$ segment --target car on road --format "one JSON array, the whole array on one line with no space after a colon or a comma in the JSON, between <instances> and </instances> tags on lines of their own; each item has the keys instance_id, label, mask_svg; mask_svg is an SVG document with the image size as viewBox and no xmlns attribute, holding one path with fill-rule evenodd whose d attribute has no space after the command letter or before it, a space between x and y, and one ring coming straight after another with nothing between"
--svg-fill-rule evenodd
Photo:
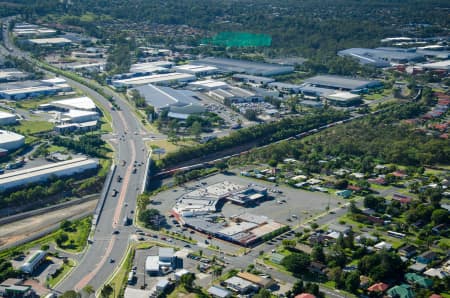
<instances>
[{"instance_id":1,"label":"car on road","mask_svg":"<svg viewBox=\"0 0 450 298\"><path fill-rule=\"evenodd\" d=\"M190 248L192 247L188 244L184 245L185 248Z\"/></svg>"},{"instance_id":2,"label":"car on road","mask_svg":"<svg viewBox=\"0 0 450 298\"><path fill-rule=\"evenodd\" d=\"M137 172L137 168L135 167L134 166L132 173L135 174Z\"/></svg>"},{"instance_id":3,"label":"car on road","mask_svg":"<svg viewBox=\"0 0 450 298\"><path fill-rule=\"evenodd\" d=\"M165 237L161 237L161 240L165 240L164 241L168 239Z\"/></svg>"},{"instance_id":4,"label":"car on road","mask_svg":"<svg viewBox=\"0 0 450 298\"><path fill-rule=\"evenodd\" d=\"M111 233L115 235L116 235L120 233L118 230L115 230Z\"/></svg>"},{"instance_id":5,"label":"car on road","mask_svg":"<svg viewBox=\"0 0 450 298\"><path fill-rule=\"evenodd\" d=\"M112 263L114 263L116 261L112 258L110 258L109 262Z\"/></svg>"}]
</instances>

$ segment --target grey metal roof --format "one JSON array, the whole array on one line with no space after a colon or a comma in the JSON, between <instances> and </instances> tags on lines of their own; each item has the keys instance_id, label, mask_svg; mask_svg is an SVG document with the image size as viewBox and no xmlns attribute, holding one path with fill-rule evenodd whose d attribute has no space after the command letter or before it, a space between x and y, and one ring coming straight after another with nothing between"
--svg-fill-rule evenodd
<instances>
[{"instance_id":1,"label":"grey metal roof","mask_svg":"<svg viewBox=\"0 0 450 298\"><path fill-rule=\"evenodd\" d=\"M390 65L389 61L390 62L402 62L421 61L425 60L424 55L420 53L415 52L415 50L409 49L405 49L389 47L383 47L374 49L362 48L352 48L344 50L338 52L338 55L343 56L347 56L359 59L362 64L372 64L379 67L385 67Z\"/></svg>"},{"instance_id":2,"label":"grey metal roof","mask_svg":"<svg viewBox=\"0 0 450 298\"><path fill-rule=\"evenodd\" d=\"M305 80L305 82L318 87L325 87L337 89L353 90L366 88L382 84L378 81L374 80L368 80L360 79L329 75L320 75Z\"/></svg>"},{"instance_id":3,"label":"grey metal roof","mask_svg":"<svg viewBox=\"0 0 450 298\"><path fill-rule=\"evenodd\" d=\"M217 67L220 71L224 72L228 72L245 73L251 75L255 75L268 76L280 74L289 73L293 71L295 67L260 62L256 62L245 60L232 59L224 58L209 57L203 59L192 61L191 64L195 64L208 65Z\"/></svg>"},{"instance_id":4,"label":"grey metal roof","mask_svg":"<svg viewBox=\"0 0 450 298\"><path fill-rule=\"evenodd\" d=\"M225 298L231 295L231 292L222 288L215 286L213 286L208 289L208 293L210 293L210 294L221 298Z\"/></svg>"},{"instance_id":5,"label":"grey metal roof","mask_svg":"<svg viewBox=\"0 0 450 298\"><path fill-rule=\"evenodd\" d=\"M191 91L187 90L179 90L168 87L164 87L156 86L150 84L148 85L144 85L136 88L145 99L147 103L153 106L157 109L168 107L174 104L180 103L184 103L199 104L199 101L195 97L195 93Z\"/></svg>"}]
</instances>

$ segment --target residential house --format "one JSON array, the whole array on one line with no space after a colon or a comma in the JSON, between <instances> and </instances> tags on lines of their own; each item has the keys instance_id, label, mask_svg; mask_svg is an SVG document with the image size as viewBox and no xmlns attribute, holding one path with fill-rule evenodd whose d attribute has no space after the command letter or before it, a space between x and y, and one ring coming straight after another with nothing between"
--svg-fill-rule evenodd
<instances>
[{"instance_id":1,"label":"residential house","mask_svg":"<svg viewBox=\"0 0 450 298\"><path fill-rule=\"evenodd\" d=\"M231 296L231 292L227 290L220 287L214 286L213 286L208 289L208 293L211 294L212 297L217 298L227 298Z\"/></svg>"},{"instance_id":2,"label":"residential house","mask_svg":"<svg viewBox=\"0 0 450 298\"><path fill-rule=\"evenodd\" d=\"M224 281L225 285L230 289L240 294L245 294L257 291L259 288L257 285L251 282L237 276L234 276Z\"/></svg>"},{"instance_id":3,"label":"residential house","mask_svg":"<svg viewBox=\"0 0 450 298\"><path fill-rule=\"evenodd\" d=\"M417 257L416 261L423 264L429 264L434 260L437 258L437 254L435 252L431 251L428 251L423 253Z\"/></svg>"},{"instance_id":4,"label":"residential house","mask_svg":"<svg viewBox=\"0 0 450 298\"><path fill-rule=\"evenodd\" d=\"M392 298L414 298L415 296L413 291L410 285L404 284L400 285L398 285L391 288L387 291L387 295Z\"/></svg>"},{"instance_id":5,"label":"residential house","mask_svg":"<svg viewBox=\"0 0 450 298\"><path fill-rule=\"evenodd\" d=\"M385 283L381 282L371 285L367 290L367 291L371 292L380 293L384 293L389 287L389 285Z\"/></svg>"},{"instance_id":6,"label":"residential house","mask_svg":"<svg viewBox=\"0 0 450 298\"><path fill-rule=\"evenodd\" d=\"M293 298L316 298L316 296L312 294L308 293L302 293L297 295Z\"/></svg>"},{"instance_id":7,"label":"residential house","mask_svg":"<svg viewBox=\"0 0 450 298\"><path fill-rule=\"evenodd\" d=\"M402 247L401 247L398 252L400 256L405 256L403 257L409 258L413 256L417 253L417 248L413 245L406 245Z\"/></svg>"},{"instance_id":8,"label":"residential house","mask_svg":"<svg viewBox=\"0 0 450 298\"><path fill-rule=\"evenodd\" d=\"M327 266L319 262L311 261L310 264L308 268L311 272L319 274L323 274L327 273L325 271L327 267Z\"/></svg>"},{"instance_id":9,"label":"residential house","mask_svg":"<svg viewBox=\"0 0 450 298\"><path fill-rule=\"evenodd\" d=\"M429 288L433 285L433 281L430 279L416 273L408 273L406 274L405 275L405 280L409 282L408 283L424 288Z\"/></svg>"},{"instance_id":10,"label":"residential house","mask_svg":"<svg viewBox=\"0 0 450 298\"><path fill-rule=\"evenodd\" d=\"M247 272L240 272L236 275L239 277L253 283L257 285L261 288L265 288L266 289L272 287L275 283L275 281L273 279L264 277Z\"/></svg>"}]
</instances>

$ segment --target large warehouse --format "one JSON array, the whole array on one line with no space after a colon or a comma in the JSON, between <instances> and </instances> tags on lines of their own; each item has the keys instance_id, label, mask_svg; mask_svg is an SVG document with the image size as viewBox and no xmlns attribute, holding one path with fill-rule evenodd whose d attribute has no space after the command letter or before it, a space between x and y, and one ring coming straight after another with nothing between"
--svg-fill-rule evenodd
<instances>
[{"instance_id":1,"label":"large warehouse","mask_svg":"<svg viewBox=\"0 0 450 298\"><path fill-rule=\"evenodd\" d=\"M344 50L339 51L337 55L344 57L350 57L356 59L360 64L367 65L371 65L377 67L388 67L394 64L403 64L411 62L420 62L426 60L423 54L415 52L415 50L404 49L398 48L391 48L385 47L387 48L366 49L368 48L352 48Z\"/></svg>"},{"instance_id":2,"label":"large warehouse","mask_svg":"<svg viewBox=\"0 0 450 298\"><path fill-rule=\"evenodd\" d=\"M9 172L0 176L0 191L4 191L9 189L16 188L32 183L41 183L46 181L53 176L60 177L69 176L82 173L89 170L94 170L98 168L99 160L89 159L84 157L80 157L69 160L26 169L17 171Z\"/></svg>"},{"instance_id":3,"label":"large warehouse","mask_svg":"<svg viewBox=\"0 0 450 298\"><path fill-rule=\"evenodd\" d=\"M174 73L155 74L153 75L143 76L126 79L113 80L112 82L113 86L118 87L126 87L128 88L141 86L149 84L155 84L168 85L174 82L188 82L196 80L196 76L191 74L172 72Z\"/></svg>"},{"instance_id":4,"label":"large warehouse","mask_svg":"<svg viewBox=\"0 0 450 298\"><path fill-rule=\"evenodd\" d=\"M2 130L0 130L0 148L5 149L9 151L17 149L24 145L25 141L25 137L19 134L13 132Z\"/></svg>"},{"instance_id":5,"label":"large warehouse","mask_svg":"<svg viewBox=\"0 0 450 298\"><path fill-rule=\"evenodd\" d=\"M344 91L348 91L356 93L362 92L368 89L378 88L382 87L382 82L375 80L369 80L352 78L340 76L326 75L320 75L305 80L306 84L316 87L332 89Z\"/></svg>"},{"instance_id":6,"label":"large warehouse","mask_svg":"<svg viewBox=\"0 0 450 298\"><path fill-rule=\"evenodd\" d=\"M16 115L9 113L1 111L0 112L0 125L6 125L13 124L17 122Z\"/></svg>"},{"instance_id":7,"label":"large warehouse","mask_svg":"<svg viewBox=\"0 0 450 298\"><path fill-rule=\"evenodd\" d=\"M202 65L206 65L216 67L220 72L225 73L245 73L250 75L263 76L272 76L290 73L294 71L294 66L289 66L259 62L255 62L246 60L242 60L223 58L209 57L203 59L192 61L191 64Z\"/></svg>"},{"instance_id":8,"label":"large warehouse","mask_svg":"<svg viewBox=\"0 0 450 298\"><path fill-rule=\"evenodd\" d=\"M91 98L87 97L83 97L71 98L67 99L52 101L51 103L42 105L40 107L44 109L48 109L53 108L59 109L63 111L67 111L71 109L74 109L88 111L94 111L98 110L94 102Z\"/></svg>"},{"instance_id":9,"label":"large warehouse","mask_svg":"<svg viewBox=\"0 0 450 298\"><path fill-rule=\"evenodd\" d=\"M171 116L171 112L178 114L182 118L187 118L189 114L196 114L204 112L205 108L200 104L199 100L195 98L195 93L188 90L179 90L168 87L156 86L150 84L135 88L145 99L148 104L154 107L157 113L164 109L169 109L169 117ZM179 118L178 116L173 118Z\"/></svg>"}]
</instances>

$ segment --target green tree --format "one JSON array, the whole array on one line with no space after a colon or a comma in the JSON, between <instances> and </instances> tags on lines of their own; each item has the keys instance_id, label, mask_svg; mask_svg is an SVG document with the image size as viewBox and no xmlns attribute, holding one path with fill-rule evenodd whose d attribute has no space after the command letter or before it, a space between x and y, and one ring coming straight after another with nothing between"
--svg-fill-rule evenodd
<instances>
[{"instance_id":1,"label":"green tree","mask_svg":"<svg viewBox=\"0 0 450 298\"><path fill-rule=\"evenodd\" d=\"M188 292L192 292L194 288L195 275L192 273L187 273L182 276L180 280L181 283L185 288Z\"/></svg>"},{"instance_id":2,"label":"green tree","mask_svg":"<svg viewBox=\"0 0 450 298\"><path fill-rule=\"evenodd\" d=\"M322 245L315 245L313 248L311 255L311 259L314 261L320 262L324 263L326 261L326 257L324 252L323 249Z\"/></svg>"},{"instance_id":3,"label":"green tree","mask_svg":"<svg viewBox=\"0 0 450 298\"><path fill-rule=\"evenodd\" d=\"M302 252L300 253L293 253L283 259L282 264L287 270L297 275L305 273L308 271L308 267L310 263L310 259L308 255Z\"/></svg>"},{"instance_id":4,"label":"green tree","mask_svg":"<svg viewBox=\"0 0 450 298\"><path fill-rule=\"evenodd\" d=\"M104 298L107 298L112 295L114 291L113 287L109 284L108 284L106 285L102 288L102 289L100 293L100 296Z\"/></svg>"},{"instance_id":5,"label":"green tree","mask_svg":"<svg viewBox=\"0 0 450 298\"><path fill-rule=\"evenodd\" d=\"M139 213L139 220L144 223L147 227L154 229L158 228L160 224L161 218L160 212L156 209L152 208L153 209L147 209Z\"/></svg>"},{"instance_id":6,"label":"green tree","mask_svg":"<svg viewBox=\"0 0 450 298\"><path fill-rule=\"evenodd\" d=\"M358 271L354 271L347 275L345 281L345 286L346 290L352 293L356 293L359 287L360 283L360 275Z\"/></svg>"},{"instance_id":7,"label":"green tree","mask_svg":"<svg viewBox=\"0 0 450 298\"><path fill-rule=\"evenodd\" d=\"M202 132L202 126L200 122L196 121L194 122L193 122L190 128L190 134L194 136L197 140L199 139Z\"/></svg>"},{"instance_id":8,"label":"green tree","mask_svg":"<svg viewBox=\"0 0 450 298\"><path fill-rule=\"evenodd\" d=\"M434 224L439 225L437 224L449 223L450 221L449 213L447 210L443 209L437 209L432 212L431 218Z\"/></svg>"},{"instance_id":9,"label":"green tree","mask_svg":"<svg viewBox=\"0 0 450 298\"><path fill-rule=\"evenodd\" d=\"M258 298L271 298L271 292L269 290L265 289L260 289L258 293L253 296L253 297Z\"/></svg>"},{"instance_id":10,"label":"green tree","mask_svg":"<svg viewBox=\"0 0 450 298\"><path fill-rule=\"evenodd\" d=\"M292 289L292 293L294 296L299 294L303 293L305 289L304 286L303 281L300 279L298 279L294 284Z\"/></svg>"}]
</instances>

